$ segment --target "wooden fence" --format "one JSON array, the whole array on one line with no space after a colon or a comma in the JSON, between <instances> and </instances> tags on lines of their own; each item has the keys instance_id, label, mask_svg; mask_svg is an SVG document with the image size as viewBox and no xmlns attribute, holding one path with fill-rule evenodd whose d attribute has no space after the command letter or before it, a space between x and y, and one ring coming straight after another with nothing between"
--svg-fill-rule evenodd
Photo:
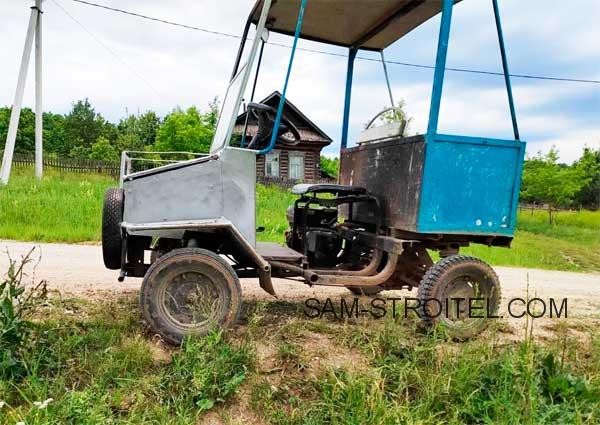
<instances>
[{"instance_id":1,"label":"wooden fence","mask_svg":"<svg viewBox=\"0 0 600 425\"><path fill-rule=\"evenodd\" d=\"M54 169L64 171L86 173L95 173L107 175L117 179L120 173L120 163L117 161L111 161L65 158L60 158L49 156L45 156L43 162L45 168ZM273 177L257 177L257 183L268 185L275 185L286 188L290 188L297 184L302 181ZM13 156L13 167L33 167L35 163L35 159L33 154L21 153L15 153ZM334 179L320 179L311 183L335 183ZM4 153L0 150L0 159ZM153 167L143 167L147 169Z\"/></svg>"},{"instance_id":2,"label":"wooden fence","mask_svg":"<svg viewBox=\"0 0 600 425\"><path fill-rule=\"evenodd\" d=\"M64 171L86 173L94 173L108 175L114 178L118 178L120 171L120 165L118 161L111 161L82 159L60 158L50 156L44 156L43 161L44 168L54 169ZM33 167L35 164L35 158L33 154L21 153L14 153L13 158L13 167ZM0 156L4 153L0 150Z\"/></svg>"}]
</instances>

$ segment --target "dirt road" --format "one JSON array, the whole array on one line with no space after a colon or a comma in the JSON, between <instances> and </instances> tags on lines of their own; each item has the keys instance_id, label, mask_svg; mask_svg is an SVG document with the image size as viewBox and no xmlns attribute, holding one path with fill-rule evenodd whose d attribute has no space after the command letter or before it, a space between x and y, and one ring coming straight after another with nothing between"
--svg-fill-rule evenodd
<instances>
[{"instance_id":1,"label":"dirt road","mask_svg":"<svg viewBox=\"0 0 600 425\"><path fill-rule=\"evenodd\" d=\"M59 291L63 294L88 297L105 296L112 293L137 292L142 279L128 278L122 283L117 281L118 272L105 269L102 261L101 246L95 245L43 244L26 242L0 241L0 271L3 276L8 264L7 250L12 258L16 259L27 253L32 247L36 247L35 257L40 258L33 277L37 281L43 279L48 282L48 287ZM600 274L590 274L501 267L495 267L501 281L503 300L526 296L528 285L530 298L536 296L545 300L568 298L569 316L600 316ZM342 288L319 287L311 288L302 284L275 278L274 286L281 300L302 300L314 296L321 298L348 295L347 291ZM260 299L269 300L273 298L261 290L256 279L242 279L244 299ZM384 296L416 296L416 292L400 291L388 291Z\"/></svg>"}]
</instances>

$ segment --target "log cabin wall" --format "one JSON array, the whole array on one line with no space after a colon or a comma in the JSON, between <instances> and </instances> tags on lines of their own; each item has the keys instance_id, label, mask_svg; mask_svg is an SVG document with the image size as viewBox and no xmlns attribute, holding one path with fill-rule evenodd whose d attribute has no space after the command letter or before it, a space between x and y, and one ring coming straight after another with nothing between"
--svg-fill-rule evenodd
<instances>
[{"instance_id":1,"label":"log cabin wall","mask_svg":"<svg viewBox=\"0 0 600 425\"><path fill-rule=\"evenodd\" d=\"M296 126L300 132L301 140L297 145L293 146L276 143L274 150L279 156L279 176L274 178L285 180L290 180L290 155L302 155L304 166L303 172L304 176L303 182L311 183L323 181L320 171L320 157L322 149L332 143L332 139L328 136L290 102L286 98L284 109L284 113ZM265 155L257 155L256 168L257 179L261 180L275 177L266 175L266 166ZM234 134L239 135L243 133L246 120L246 112L239 116L234 129ZM276 107L279 102L281 94L275 92L260 102L269 105ZM247 133L247 138L251 138L257 131L255 120L251 118L248 122Z\"/></svg>"}]
</instances>

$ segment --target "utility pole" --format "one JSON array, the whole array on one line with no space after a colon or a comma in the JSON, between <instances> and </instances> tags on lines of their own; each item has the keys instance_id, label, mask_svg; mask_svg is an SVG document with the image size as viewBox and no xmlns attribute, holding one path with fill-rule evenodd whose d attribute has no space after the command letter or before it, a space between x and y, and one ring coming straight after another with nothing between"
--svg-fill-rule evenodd
<instances>
[{"instance_id":1,"label":"utility pole","mask_svg":"<svg viewBox=\"0 0 600 425\"><path fill-rule=\"evenodd\" d=\"M36 109L35 132L35 153L36 155L35 166L36 177L41 178L42 174L42 137L43 133L42 104L42 38L41 21L42 13L41 6L42 0L35 0L35 5L31 9L31 13L21 61L16 90L12 108L7 136L2 163L0 170L0 184L7 184L9 180L22 103L25 85L33 41L35 36L36 42L36 70L35 74L36 86Z\"/></svg>"},{"instance_id":2,"label":"utility pole","mask_svg":"<svg viewBox=\"0 0 600 425\"><path fill-rule=\"evenodd\" d=\"M36 95L35 104L36 111L35 132L35 174L36 178L41 179L43 174L43 117L42 94L42 15L43 13L41 8L42 4L42 0L35 0L38 17L37 18L35 45L35 91Z\"/></svg>"}]
</instances>

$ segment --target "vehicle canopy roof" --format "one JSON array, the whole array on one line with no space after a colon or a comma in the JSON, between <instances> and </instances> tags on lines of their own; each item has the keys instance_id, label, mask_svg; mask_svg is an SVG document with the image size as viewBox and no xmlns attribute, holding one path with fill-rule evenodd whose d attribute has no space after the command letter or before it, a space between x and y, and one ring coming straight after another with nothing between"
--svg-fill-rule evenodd
<instances>
[{"instance_id":1,"label":"vehicle canopy roof","mask_svg":"<svg viewBox=\"0 0 600 425\"><path fill-rule=\"evenodd\" d=\"M340 46L379 51L384 49L441 11L443 0L308 0L300 37L306 39ZM271 31L294 36L301 0L277 0L272 4L267 20L267 28ZM258 0L251 14L252 23L257 23L261 12L263 0ZM462 0L453 0L457 3Z\"/></svg>"}]
</instances>

